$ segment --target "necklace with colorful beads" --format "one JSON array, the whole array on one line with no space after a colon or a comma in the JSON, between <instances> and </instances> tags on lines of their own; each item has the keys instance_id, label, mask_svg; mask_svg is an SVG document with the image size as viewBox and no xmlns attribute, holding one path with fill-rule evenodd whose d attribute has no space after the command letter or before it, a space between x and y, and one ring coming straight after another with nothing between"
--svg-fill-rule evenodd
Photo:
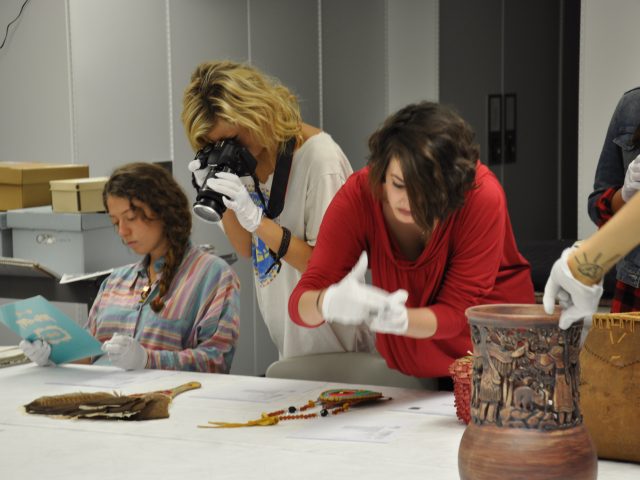
<instances>
[{"instance_id":1,"label":"necklace with colorful beads","mask_svg":"<svg viewBox=\"0 0 640 480\"><path fill-rule=\"evenodd\" d=\"M286 420L306 419L336 415L348 411L353 405L380 400L391 400L391 397L384 397L382 393L368 390L356 389L333 389L324 391L320 394L317 400L310 400L305 404L299 407L293 406L267 413L263 413L259 419L249 421L244 423L222 422L210 421L205 425L199 425L199 428L231 428L249 426L266 426L273 425ZM309 411L317 407L321 407L320 411Z\"/></svg>"}]
</instances>

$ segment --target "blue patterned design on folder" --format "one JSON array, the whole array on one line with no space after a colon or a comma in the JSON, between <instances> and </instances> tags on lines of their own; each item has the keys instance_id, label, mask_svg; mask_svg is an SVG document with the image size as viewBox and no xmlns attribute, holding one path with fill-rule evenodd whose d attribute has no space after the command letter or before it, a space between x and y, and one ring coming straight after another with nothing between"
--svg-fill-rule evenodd
<instances>
[{"instance_id":1,"label":"blue patterned design on folder","mask_svg":"<svg viewBox=\"0 0 640 480\"><path fill-rule=\"evenodd\" d=\"M42 339L51 345L50 359L57 364L73 361L88 357L102 355L101 343L69 317L40 295L0 306L0 321L18 335L24 339L31 341Z\"/></svg>"}]
</instances>

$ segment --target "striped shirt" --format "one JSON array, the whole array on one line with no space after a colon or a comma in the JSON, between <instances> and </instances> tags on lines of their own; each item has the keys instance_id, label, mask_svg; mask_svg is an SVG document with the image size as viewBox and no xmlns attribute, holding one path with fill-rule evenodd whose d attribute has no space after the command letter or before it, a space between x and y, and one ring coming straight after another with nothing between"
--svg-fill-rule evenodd
<instances>
[{"instance_id":1,"label":"striped shirt","mask_svg":"<svg viewBox=\"0 0 640 480\"><path fill-rule=\"evenodd\" d=\"M132 336L145 348L148 354L147 368L222 373L228 373L232 361L239 332L239 279L225 261L190 244L171 284L164 298L165 305L159 313L152 311L150 303L158 293L158 284L164 259L154 262L154 269L159 273L146 298L142 300L143 290L150 284L147 272L149 256L137 263L117 268L104 281L89 314L88 322L85 328L101 342L109 340L114 333Z\"/></svg>"}]
</instances>

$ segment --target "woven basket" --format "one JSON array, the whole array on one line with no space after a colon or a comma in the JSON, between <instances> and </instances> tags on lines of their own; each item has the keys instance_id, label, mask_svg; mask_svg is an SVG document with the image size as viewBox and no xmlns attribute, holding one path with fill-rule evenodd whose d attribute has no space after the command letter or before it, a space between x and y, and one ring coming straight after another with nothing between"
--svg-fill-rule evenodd
<instances>
[{"instance_id":1,"label":"woven basket","mask_svg":"<svg viewBox=\"0 0 640 480\"><path fill-rule=\"evenodd\" d=\"M580 354L581 375L580 380L581 407L584 421L595 444L600 458L640 462L640 414L638 410L640 406L640 312L625 313L596 314L593 318L593 324Z\"/></svg>"}]
</instances>

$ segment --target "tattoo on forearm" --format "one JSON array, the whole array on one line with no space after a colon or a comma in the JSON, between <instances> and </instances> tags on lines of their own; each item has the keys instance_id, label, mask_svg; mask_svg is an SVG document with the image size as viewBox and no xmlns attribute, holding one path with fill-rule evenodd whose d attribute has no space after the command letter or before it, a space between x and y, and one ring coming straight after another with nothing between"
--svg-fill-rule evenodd
<instances>
[{"instance_id":1,"label":"tattoo on forearm","mask_svg":"<svg viewBox=\"0 0 640 480\"><path fill-rule=\"evenodd\" d=\"M602 261L602 253L598 252L592 260L589 259L586 253L582 253L581 257L576 257L576 267L579 273L585 277L593 280L598 281L603 277L606 270L617 262L622 257L617 253L605 261Z\"/></svg>"}]
</instances>

